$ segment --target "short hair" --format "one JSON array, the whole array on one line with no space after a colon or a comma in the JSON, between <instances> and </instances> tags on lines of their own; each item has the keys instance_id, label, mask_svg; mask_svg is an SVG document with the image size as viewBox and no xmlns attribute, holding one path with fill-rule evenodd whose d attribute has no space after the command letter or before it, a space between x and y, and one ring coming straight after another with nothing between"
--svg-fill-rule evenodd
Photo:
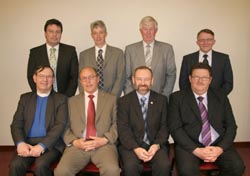
<instances>
[{"instance_id":1,"label":"short hair","mask_svg":"<svg viewBox=\"0 0 250 176\"><path fill-rule=\"evenodd\" d=\"M55 19L50 19L48 20L47 20L44 27L44 31L46 32L47 28L49 25L54 25L52 24L59 26L61 28L61 32L63 32L63 28L62 24L59 20Z\"/></svg>"},{"instance_id":2,"label":"short hair","mask_svg":"<svg viewBox=\"0 0 250 176\"><path fill-rule=\"evenodd\" d=\"M212 77L212 70L210 66L208 64L200 62L201 63L197 63L193 65L189 74L191 77L193 72L193 71L197 69L203 69L208 70L210 76Z\"/></svg>"},{"instance_id":3,"label":"short hair","mask_svg":"<svg viewBox=\"0 0 250 176\"><path fill-rule=\"evenodd\" d=\"M149 67L145 66L141 66L137 67L134 71L134 75L133 73L134 77L136 73L138 70L148 70L151 74L152 78L153 77L153 73L151 69Z\"/></svg>"},{"instance_id":4,"label":"short hair","mask_svg":"<svg viewBox=\"0 0 250 176\"><path fill-rule=\"evenodd\" d=\"M79 72L79 76L81 72L85 69L91 69L96 73L94 74L98 76L98 74L96 68L90 66L86 66L82 68L81 68Z\"/></svg>"},{"instance_id":5,"label":"short hair","mask_svg":"<svg viewBox=\"0 0 250 176\"><path fill-rule=\"evenodd\" d=\"M143 18L142 19L140 22L140 29L141 29L143 24L147 24L151 22L153 22L155 24L155 28L158 28L158 22L151 16L146 16Z\"/></svg>"},{"instance_id":6,"label":"short hair","mask_svg":"<svg viewBox=\"0 0 250 176\"><path fill-rule=\"evenodd\" d=\"M44 66L41 65L37 66L37 67L34 72L34 75L36 75L41 72L45 69L47 68L51 70L52 71L52 75L54 78L54 70L49 66Z\"/></svg>"},{"instance_id":7,"label":"short hair","mask_svg":"<svg viewBox=\"0 0 250 176\"><path fill-rule=\"evenodd\" d=\"M210 34L213 36L214 36L214 32L212 30L205 28L207 29L204 29L200 30L197 34L197 39L201 33L205 33Z\"/></svg>"},{"instance_id":8,"label":"short hair","mask_svg":"<svg viewBox=\"0 0 250 176\"><path fill-rule=\"evenodd\" d=\"M91 31L92 33L93 29L98 27L103 28L106 33L107 33L107 29L105 24L102 20L98 20L93 22L92 22L90 26Z\"/></svg>"}]
</instances>

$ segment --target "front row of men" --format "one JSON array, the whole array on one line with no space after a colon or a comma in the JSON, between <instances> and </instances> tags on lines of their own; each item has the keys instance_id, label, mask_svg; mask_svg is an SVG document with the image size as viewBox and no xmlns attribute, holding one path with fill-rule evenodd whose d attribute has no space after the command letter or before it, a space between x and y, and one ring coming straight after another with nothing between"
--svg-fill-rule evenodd
<instances>
[{"instance_id":1,"label":"front row of men","mask_svg":"<svg viewBox=\"0 0 250 176\"><path fill-rule=\"evenodd\" d=\"M83 92L67 101L67 97L53 91L54 74L50 67L41 67L36 70L33 76L37 92L22 94L10 128L17 150L10 164L10 171L9 175L14 176L25 175L26 170L35 162L34 174L38 176L46 176L53 175L50 165L61 159L54 172L54 176L71 176L76 174L91 161L98 167L102 176L120 176L119 160L116 141L119 135L118 149L121 159L121 166L125 176L140 175L143 169L143 162L149 162L152 168L152 176L165 176L170 174L170 163L168 157L169 149L168 138L170 132L175 142L175 155L178 173L182 176L199 176L199 163L204 162L215 162L220 168L220 174L224 176L241 176L245 168L243 161L232 145L235 137L237 128L229 101L225 94L209 88L212 78L211 69L207 64L199 63L192 68L189 77L191 87L174 93L170 97L170 103L168 107L166 97L151 90L153 82L152 70L145 66L138 67L135 71L132 80L135 90L119 99L117 104L116 96L104 92L98 89L99 76L94 68L86 67L81 70L79 77Z\"/></svg>"}]
</instances>

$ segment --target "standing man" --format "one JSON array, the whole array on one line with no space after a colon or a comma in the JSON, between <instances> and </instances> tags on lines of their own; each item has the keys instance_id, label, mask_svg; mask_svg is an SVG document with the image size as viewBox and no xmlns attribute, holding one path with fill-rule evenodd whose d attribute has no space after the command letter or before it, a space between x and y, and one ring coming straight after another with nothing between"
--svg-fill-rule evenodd
<instances>
[{"instance_id":1,"label":"standing man","mask_svg":"<svg viewBox=\"0 0 250 176\"><path fill-rule=\"evenodd\" d=\"M193 65L199 62L203 62L208 64L212 69L213 78L211 83L210 86L216 89L220 89L227 94L228 94L232 91L233 87L233 74L232 69L228 55L214 51L212 48L215 43L214 34L213 30L207 29L203 29L197 33L197 40L196 42L200 49L200 50L194 53L184 56L183 59L180 74L179 81L179 85L180 89L187 88L185 87L190 87L189 76L189 74Z\"/></svg>"},{"instance_id":2,"label":"standing man","mask_svg":"<svg viewBox=\"0 0 250 176\"><path fill-rule=\"evenodd\" d=\"M90 66L96 68L98 74L100 79L99 84L99 89L115 95L120 98L125 79L125 66L124 55L122 50L111 46L106 44L107 30L105 25L103 21L99 20L94 22L90 25L91 31L91 35L94 41L95 46L88 49L80 53L79 69L80 71L83 67ZM80 91L81 93L81 86L79 86Z\"/></svg>"},{"instance_id":3,"label":"standing man","mask_svg":"<svg viewBox=\"0 0 250 176\"><path fill-rule=\"evenodd\" d=\"M140 66L145 66L149 67L153 72L154 78L154 83L151 89L168 97L172 92L175 83L176 77L176 68L174 56L174 52L172 46L169 44L158 41L154 39L158 29L158 23L154 18L150 16L146 16L141 20L140 25L140 30L142 37L143 41L136 43L130 45L126 47L125 51L126 69L126 81L124 91L126 95L133 90L132 75L135 69Z\"/></svg>"},{"instance_id":4,"label":"standing man","mask_svg":"<svg viewBox=\"0 0 250 176\"><path fill-rule=\"evenodd\" d=\"M175 144L175 155L178 172L180 176L199 176L199 166L201 162L214 162L220 167L220 176L241 176L244 171L244 163L233 146L233 142L236 135L236 130L237 128L230 103L226 95L222 92L209 87L212 80L212 71L210 65L203 63L197 63L192 68L189 77L191 87L174 93L170 97L170 102L168 118L168 125L170 129L171 136L173 137Z\"/></svg>"},{"instance_id":5,"label":"standing man","mask_svg":"<svg viewBox=\"0 0 250 176\"><path fill-rule=\"evenodd\" d=\"M68 111L67 98L66 96L53 91L52 86L54 80L54 76L52 68L45 66L41 66L36 69L33 75L33 79L36 86L36 92L31 92L21 95L16 112L15 112L11 126L11 131L12 137L17 148L17 150L10 164L9 176L24 176L32 163L35 162L34 174L38 176L52 176L53 172L50 168L51 164L59 160L65 147L62 137L65 129L68 117Z\"/></svg>"},{"instance_id":6,"label":"standing man","mask_svg":"<svg viewBox=\"0 0 250 176\"><path fill-rule=\"evenodd\" d=\"M80 93L80 94L69 99L69 114L70 122L64 136L64 141L67 146L61 159L55 171L55 176L74 176L91 161L99 168L101 176L120 176L120 170L118 162L118 155L115 143L116 143L117 137L116 112L117 114L116 96L98 90L99 77L95 69L91 67L85 67L80 72L80 82L84 91Z\"/></svg>"},{"instance_id":7,"label":"standing man","mask_svg":"<svg viewBox=\"0 0 250 176\"><path fill-rule=\"evenodd\" d=\"M143 162L149 162L152 167L152 176L168 176L170 169L170 163L168 159L168 153L169 149L168 140L169 135L166 122L167 118L167 97L155 92L150 89L153 83L153 74L151 69L145 66L142 66L135 69L132 79L135 89L135 90L119 99L118 106L118 120L117 118L119 140L121 144L119 147L119 151L121 156L123 169L125 173L125 176L140 176L143 170Z\"/></svg>"},{"instance_id":8,"label":"standing man","mask_svg":"<svg viewBox=\"0 0 250 176\"><path fill-rule=\"evenodd\" d=\"M69 97L75 95L77 87L78 81L78 60L76 52L75 47L60 43L61 37L63 30L62 23L56 19L51 19L46 22L44 27L46 42L46 44L33 48L30 51L27 73L27 77L30 87L34 93L36 90L35 84L32 77L35 70L37 66L50 66L54 70L55 76L53 87L54 91L64 94Z\"/></svg>"}]
</instances>

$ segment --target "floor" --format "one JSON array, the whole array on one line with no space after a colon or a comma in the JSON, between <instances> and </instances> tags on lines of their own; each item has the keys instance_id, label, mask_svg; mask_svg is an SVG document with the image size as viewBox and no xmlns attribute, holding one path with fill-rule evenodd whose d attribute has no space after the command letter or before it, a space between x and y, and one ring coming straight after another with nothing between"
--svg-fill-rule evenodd
<instances>
[{"instance_id":1,"label":"floor","mask_svg":"<svg viewBox=\"0 0 250 176\"><path fill-rule=\"evenodd\" d=\"M0 166L1 176L8 176L8 166L13 154L13 147L10 147L0 146ZM250 176L250 149L249 145L245 146L236 146L236 148L239 153L243 159L246 167L245 174L244 172L243 176ZM97 175L95 174L83 173L85 174L81 174L81 176L93 176ZM174 167L173 175L171 176L178 176L178 175L175 168ZM144 176L149 176L152 174L144 174ZM28 174L25 176L30 176L33 174ZM205 173L201 174L203 176L204 174ZM170 155L172 155L171 152Z\"/></svg>"}]
</instances>

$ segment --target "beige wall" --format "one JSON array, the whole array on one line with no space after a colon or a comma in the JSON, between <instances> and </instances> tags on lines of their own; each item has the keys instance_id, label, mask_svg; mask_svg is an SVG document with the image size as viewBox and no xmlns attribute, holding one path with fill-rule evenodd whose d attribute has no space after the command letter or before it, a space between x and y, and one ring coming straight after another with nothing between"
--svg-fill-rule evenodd
<instances>
[{"instance_id":1,"label":"beige wall","mask_svg":"<svg viewBox=\"0 0 250 176\"><path fill-rule=\"evenodd\" d=\"M27 0L23 1L15 0L1 0L0 11L0 37L1 41L0 48L0 58L1 65L0 78L1 86L0 93L1 97L0 108L0 145L13 145L9 127L21 93L26 92L30 90L26 79L27 62L30 48L44 43L43 27L46 20L52 18L57 18L63 22L64 28L62 42L76 46L78 54L81 51L93 45L92 41L90 37L89 24L93 21L99 19L104 20L108 28L108 43L124 49L126 45L137 41L141 39L138 29L138 24L141 18L147 15L152 15L159 21L159 28L157 39L163 41L171 43L175 51L178 79L181 61L183 55L198 50L195 43L196 33L202 28L210 28L214 30L217 42L214 49L222 52L229 53L234 73L235 87L230 97L238 127L238 131L236 141L250 141L250 100L250 76L249 72L250 58L250 0L174 0L128 0L124 1L120 0L107 0L103 1L97 0ZM175 90L178 90L178 80L175 85Z\"/></svg>"}]
</instances>

